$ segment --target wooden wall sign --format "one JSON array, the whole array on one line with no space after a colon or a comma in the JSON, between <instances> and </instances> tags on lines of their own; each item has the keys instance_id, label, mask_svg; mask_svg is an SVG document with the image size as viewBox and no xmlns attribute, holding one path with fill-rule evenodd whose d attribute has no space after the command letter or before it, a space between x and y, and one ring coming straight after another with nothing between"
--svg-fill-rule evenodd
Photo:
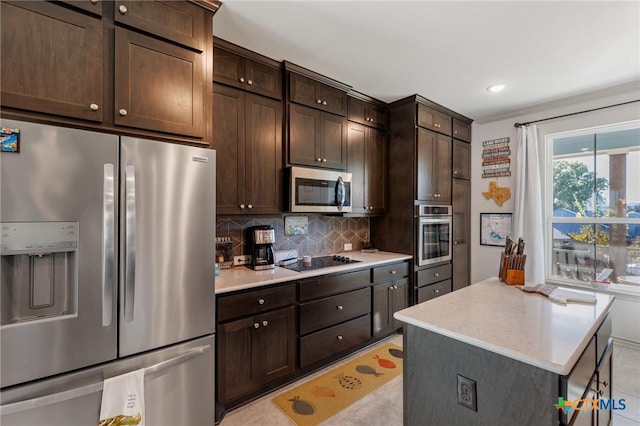
<instances>
[{"instance_id":1,"label":"wooden wall sign","mask_svg":"<svg viewBox=\"0 0 640 426\"><path fill-rule=\"evenodd\" d=\"M511 176L510 165L510 153L511 153L509 145L510 141L509 137L496 139L481 142L483 146L482 161L482 177L487 178Z\"/></svg>"}]
</instances>

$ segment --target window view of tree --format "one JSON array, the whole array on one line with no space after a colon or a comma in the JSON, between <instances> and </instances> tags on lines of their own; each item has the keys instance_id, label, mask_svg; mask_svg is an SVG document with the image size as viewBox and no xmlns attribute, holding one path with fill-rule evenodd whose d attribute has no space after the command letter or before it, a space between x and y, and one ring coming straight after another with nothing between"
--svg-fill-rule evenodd
<instances>
[{"instance_id":1,"label":"window view of tree","mask_svg":"<svg viewBox=\"0 0 640 426\"><path fill-rule=\"evenodd\" d=\"M604 193L608 188L608 179L601 177L597 177L593 171L589 171L587 165L581 162L558 161L554 161L553 177L554 187L554 209L559 208L563 208L572 211L578 212L584 216L587 211L593 211L597 209L604 210L605 202ZM593 204L594 188L595 190L595 201L596 209L593 208ZM600 211L600 216L605 212Z\"/></svg>"},{"instance_id":2,"label":"window view of tree","mask_svg":"<svg viewBox=\"0 0 640 426\"><path fill-rule=\"evenodd\" d=\"M548 247L551 253L551 267L546 276L552 280L593 281L605 267L614 270L609 279L613 282L640 285L640 184L640 123L627 123L619 126L608 126L605 130L588 132L578 131L573 134L566 134L550 140L550 150L552 154L549 173L552 184L546 197L551 201L551 210L547 218L549 233Z\"/></svg>"}]
</instances>

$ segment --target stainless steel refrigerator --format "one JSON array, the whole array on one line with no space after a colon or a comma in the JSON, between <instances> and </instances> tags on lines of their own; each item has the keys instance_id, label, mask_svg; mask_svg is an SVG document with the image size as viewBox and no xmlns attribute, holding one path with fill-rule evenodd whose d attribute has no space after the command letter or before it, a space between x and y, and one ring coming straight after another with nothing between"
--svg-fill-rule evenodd
<instances>
[{"instance_id":1,"label":"stainless steel refrigerator","mask_svg":"<svg viewBox=\"0 0 640 426\"><path fill-rule=\"evenodd\" d=\"M1 425L97 425L104 379L145 368L146 425L214 425L215 302L214 297L215 177L215 150L18 121L0 120L0 126L19 130L18 152L0 152L0 244L1 274L0 378Z\"/></svg>"}]
</instances>

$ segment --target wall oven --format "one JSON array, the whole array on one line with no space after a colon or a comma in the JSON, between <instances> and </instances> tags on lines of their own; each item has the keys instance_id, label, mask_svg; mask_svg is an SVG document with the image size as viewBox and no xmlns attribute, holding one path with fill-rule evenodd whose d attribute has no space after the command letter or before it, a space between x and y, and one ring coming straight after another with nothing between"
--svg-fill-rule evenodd
<instances>
[{"instance_id":1,"label":"wall oven","mask_svg":"<svg viewBox=\"0 0 640 426\"><path fill-rule=\"evenodd\" d=\"M435 263L451 260L452 244L451 246L452 206L417 205L416 208L416 222L418 238L417 239L416 262L417 266L423 266Z\"/></svg>"},{"instance_id":2,"label":"wall oven","mask_svg":"<svg viewBox=\"0 0 640 426\"><path fill-rule=\"evenodd\" d=\"M288 195L286 208L292 212L342 213L352 212L351 201L351 183L352 177L351 173L321 169L317 169L298 167L291 167L287 169Z\"/></svg>"}]
</instances>

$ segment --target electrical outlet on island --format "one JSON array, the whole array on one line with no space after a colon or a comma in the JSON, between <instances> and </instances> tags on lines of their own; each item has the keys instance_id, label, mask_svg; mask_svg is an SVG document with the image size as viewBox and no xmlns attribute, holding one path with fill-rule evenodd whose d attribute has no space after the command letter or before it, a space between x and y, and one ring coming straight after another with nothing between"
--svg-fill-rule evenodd
<instances>
[{"instance_id":1,"label":"electrical outlet on island","mask_svg":"<svg viewBox=\"0 0 640 426\"><path fill-rule=\"evenodd\" d=\"M473 380L458 374L457 377L457 403L473 411L477 411L477 403L476 384L475 380Z\"/></svg>"}]
</instances>

